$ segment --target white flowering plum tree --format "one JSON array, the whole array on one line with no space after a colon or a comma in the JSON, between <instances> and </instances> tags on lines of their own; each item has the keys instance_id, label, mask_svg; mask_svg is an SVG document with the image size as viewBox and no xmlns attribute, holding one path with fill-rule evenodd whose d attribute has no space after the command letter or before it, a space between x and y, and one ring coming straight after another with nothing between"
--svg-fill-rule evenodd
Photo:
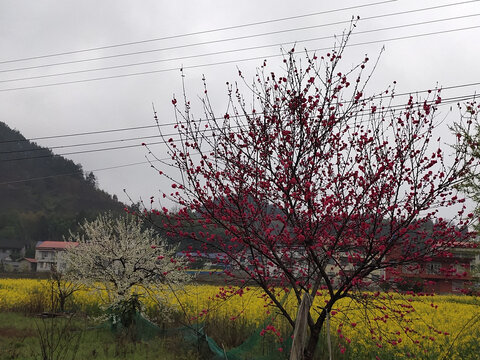
<instances>
[{"instance_id":1,"label":"white flowering plum tree","mask_svg":"<svg viewBox=\"0 0 480 360\"><path fill-rule=\"evenodd\" d=\"M131 216L115 217L111 214L105 214L92 221L87 221L80 226L80 233L71 235L71 241L77 241L79 245L68 249L65 254L67 266L67 278L96 289L104 290L108 297L107 302L112 309L135 305L140 295L152 297L162 305L160 309L167 310L162 294L184 284L190 278L185 271L184 261L175 257L175 248L167 245L151 228L147 228L138 218Z\"/></svg>"}]
</instances>

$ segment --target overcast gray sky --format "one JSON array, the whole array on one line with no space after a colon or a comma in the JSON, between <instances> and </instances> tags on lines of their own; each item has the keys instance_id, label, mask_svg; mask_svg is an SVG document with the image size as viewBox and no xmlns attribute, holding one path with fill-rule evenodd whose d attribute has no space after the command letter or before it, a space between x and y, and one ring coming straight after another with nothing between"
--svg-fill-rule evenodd
<instances>
[{"instance_id":1,"label":"overcast gray sky","mask_svg":"<svg viewBox=\"0 0 480 360\"><path fill-rule=\"evenodd\" d=\"M479 48L480 28L480 1L424 0L401 0L393 1L371 0L308 1L274 0L255 1L117 0L100 1L0 0L0 120L29 138L154 125L151 103L155 104L161 122L167 124L173 121L172 96L181 92L180 66L185 68L188 95L195 100L202 92L201 77L205 75L215 107L221 112L226 108L225 82L237 80L237 66L250 77L263 57L280 54L280 43L289 49L295 41L298 49L320 49L332 46L334 41L330 36L341 33L353 15L361 18L350 44L369 43L350 47L344 57L347 66L357 63L366 54L373 58L386 46L370 88L379 91L396 79L398 93L431 89L437 84L446 87L480 82ZM157 194L164 184L147 164L124 166L145 161L145 149L140 146L123 149L66 155L88 171L93 170L101 188L126 201L123 189L135 200ZM94 135L36 140L39 145L50 147L142 137L146 138L100 145L56 148L56 154L156 142L161 139L145 137L159 135L154 128L147 129L103 133ZM442 97L468 96L480 90L480 84L445 90ZM164 150L161 145L151 145L160 158ZM224 30L219 29L252 23L263 23ZM200 105L194 102L192 107L200 113ZM454 114L447 117L449 123L457 118ZM70 52L74 53L55 56L44 56ZM289 17L297 17L281 21L271 21ZM448 114L448 105L441 110ZM123 46L112 45L135 43Z\"/></svg>"}]
</instances>

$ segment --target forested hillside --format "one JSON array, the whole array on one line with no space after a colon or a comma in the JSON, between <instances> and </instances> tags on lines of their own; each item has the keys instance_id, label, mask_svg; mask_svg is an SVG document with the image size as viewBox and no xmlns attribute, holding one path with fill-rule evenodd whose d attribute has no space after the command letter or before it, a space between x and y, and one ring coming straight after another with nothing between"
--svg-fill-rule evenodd
<instances>
[{"instance_id":1,"label":"forested hillside","mask_svg":"<svg viewBox=\"0 0 480 360\"><path fill-rule=\"evenodd\" d=\"M61 240L63 236L67 234L69 229L75 230L76 225L85 218L93 218L100 212L111 210L119 213L125 207L115 197L97 188L93 173L85 174L81 166L60 156L54 156L50 150L39 146L27 140L17 131L11 129L4 123L0 122L0 246L2 241L13 241L28 245L40 240Z\"/></svg>"}]
</instances>

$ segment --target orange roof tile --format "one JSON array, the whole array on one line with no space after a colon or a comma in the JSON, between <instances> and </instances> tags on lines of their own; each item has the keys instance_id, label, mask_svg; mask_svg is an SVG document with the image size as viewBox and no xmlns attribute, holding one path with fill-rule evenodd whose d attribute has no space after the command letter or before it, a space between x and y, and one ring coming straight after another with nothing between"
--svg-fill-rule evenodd
<instances>
[{"instance_id":1,"label":"orange roof tile","mask_svg":"<svg viewBox=\"0 0 480 360\"><path fill-rule=\"evenodd\" d=\"M36 246L36 249L43 250L51 249L53 250L55 249L60 250L65 249L70 247L74 247L78 246L78 242L55 241L54 241L44 241L42 242Z\"/></svg>"}]
</instances>

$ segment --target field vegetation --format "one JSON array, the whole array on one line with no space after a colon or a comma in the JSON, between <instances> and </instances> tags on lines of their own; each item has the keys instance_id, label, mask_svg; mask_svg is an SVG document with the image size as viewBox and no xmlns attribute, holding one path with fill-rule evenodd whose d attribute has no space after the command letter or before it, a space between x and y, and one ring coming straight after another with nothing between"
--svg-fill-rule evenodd
<instances>
[{"instance_id":1,"label":"field vegetation","mask_svg":"<svg viewBox=\"0 0 480 360\"><path fill-rule=\"evenodd\" d=\"M149 300L148 294L140 294L143 315L158 325L159 336L133 338L113 332L106 324L104 293L94 290L83 289L76 292L67 299L66 306L67 313L57 318L41 318L37 314L50 313L55 306L55 293L50 280L28 279L0 279L0 359L70 359L75 358L110 359L117 358L140 359L154 359L161 355L163 359L202 358L195 345L189 346L179 332L168 330L201 326L203 332L227 353L233 349L244 346L255 337L273 346L276 358L288 358L287 349L291 335L289 326L269 303L259 288L207 285L189 285L168 299L173 309L168 317L160 316L159 304ZM474 296L458 295L431 296L426 294L365 293L363 301L368 298L375 305L367 312L357 299L344 299L331 314L329 338L324 331L317 355L317 359L328 359L328 337L331 343L333 359L477 359L480 348L478 341L480 334L480 300ZM283 300L287 308L294 312L296 300L286 291ZM44 352L55 345L65 352L51 357L45 356ZM313 314L321 307L321 296L318 296L311 310Z\"/></svg>"}]
</instances>

